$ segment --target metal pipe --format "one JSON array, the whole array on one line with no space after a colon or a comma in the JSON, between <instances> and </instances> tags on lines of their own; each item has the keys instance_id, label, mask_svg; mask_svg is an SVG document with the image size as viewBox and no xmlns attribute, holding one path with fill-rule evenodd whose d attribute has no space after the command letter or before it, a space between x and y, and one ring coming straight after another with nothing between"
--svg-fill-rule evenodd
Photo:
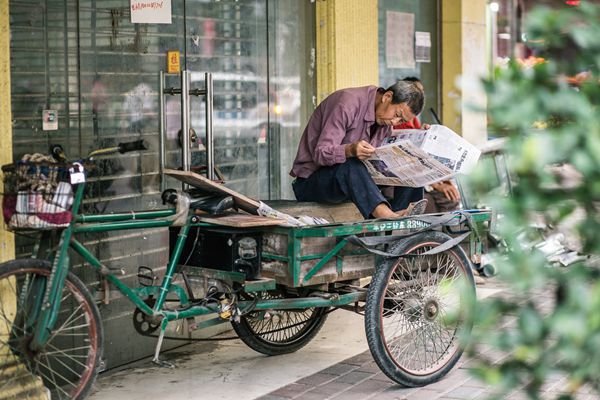
<instances>
[{"instance_id":1,"label":"metal pipe","mask_svg":"<svg viewBox=\"0 0 600 400\"><path fill-rule=\"evenodd\" d=\"M164 71L161 70L159 74L159 160L160 188L161 192L165 190L165 186L164 171L166 161L165 140L166 142L165 135L166 117L164 96L165 76Z\"/></svg>"},{"instance_id":2,"label":"metal pipe","mask_svg":"<svg viewBox=\"0 0 600 400\"><path fill-rule=\"evenodd\" d=\"M206 141L205 145L206 149L206 156L207 178L211 180L215 179L214 155L213 136L213 78L211 73L207 72L205 75L205 104L206 110L205 114L206 134Z\"/></svg>"},{"instance_id":3,"label":"metal pipe","mask_svg":"<svg viewBox=\"0 0 600 400\"><path fill-rule=\"evenodd\" d=\"M151 219L166 218L176 214L176 208L171 208L166 210L147 211L116 213L112 214L80 214L75 217L75 221L78 223L109 222L116 221L134 220L145 219Z\"/></svg>"},{"instance_id":4,"label":"metal pipe","mask_svg":"<svg viewBox=\"0 0 600 400\"><path fill-rule=\"evenodd\" d=\"M190 117L189 94L189 73L187 70L183 70L180 75L181 79L181 128L182 132L181 136L182 152L182 167L183 171L190 171L191 167L191 160L190 137L189 138L190 130L190 122L189 117ZM186 185L184 183L184 190Z\"/></svg>"},{"instance_id":5,"label":"metal pipe","mask_svg":"<svg viewBox=\"0 0 600 400\"><path fill-rule=\"evenodd\" d=\"M74 226L73 231L76 233L92 233L113 231L135 229L157 228L162 227L168 227L173 225L173 221L165 219L149 219L145 220L128 220L116 222L87 224Z\"/></svg>"},{"instance_id":6,"label":"metal pipe","mask_svg":"<svg viewBox=\"0 0 600 400\"><path fill-rule=\"evenodd\" d=\"M362 291L345 293L334 296L328 299L319 297L287 298L285 299L262 299L253 305L251 301L241 301L237 303L238 307L242 310L251 307L256 310L277 310L298 309L314 307L337 307L357 302L366 300L366 292ZM198 305L179 311L162 311L168 321L172 321L201 315L214 314L215 309L204 306Z\"/></svg>"}]
</instances>

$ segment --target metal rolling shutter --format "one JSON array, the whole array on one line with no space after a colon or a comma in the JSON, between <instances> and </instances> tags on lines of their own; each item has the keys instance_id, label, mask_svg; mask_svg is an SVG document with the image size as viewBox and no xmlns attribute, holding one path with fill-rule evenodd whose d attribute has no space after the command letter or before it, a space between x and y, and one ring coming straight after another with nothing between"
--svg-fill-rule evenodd
<instances>
[{"instance_id":1,"label":"metal rolling shutter","mask_svg":"<svg viewBox=\"0 0 600 400\"><path fill-rule=\"evenodd\" d=\"M46 153L49 143L62 143L70 157L84 156L90 149L142 138L150 143L150 151L100 159L97 170L90 172L88 196L85 203L85 212L104 212L156 208L161 206L158 202L158 70L165 69L167 49L188 50L188 69L213 70L223 75L216 78L215 91L217 118L228 123L216 127L216 160L233 187L250 195L258 195L258 147L253 121L248 121L248 115L260 101L256 96L267 96L266 74L247 68L259 57L258 50L263 45L260 56L266 56L264 41L266 23L258 13L265 2L243 2L239 5L187 1L186 20L183 1L173 1L173 23L169 25L132 25L129 21L128 0L80 1L66 0L28 1L10 1L14 153L16 157L33 152ZM130 284L135 284L137 267L143 264L162 274L167 258L168 238L164 229L127 231L88 235L81 239L106 265L124 267L127 274L123 279ZM133 306L116 291L111 291L111 305L100 305L106 333L105 357L109 368L152 354L155 339L140 337L133 329L131 321ZM79 257L72 257L72 269L101 297L102 293L97 274L90 268L83 266ZM57 131L42 131L41 112L46 108L59 110L59 127ZM209 58L193 45L195 38L187 36L193 23L198 29L199 39L212 41L213 55ZM32 241L19 238L17 250L19 256L27 256ZM175 136L170 143L172 162L176 164L177 140ZM177 121L177 107L171 107L169 117Z\"/></svg>"}]
</instances>

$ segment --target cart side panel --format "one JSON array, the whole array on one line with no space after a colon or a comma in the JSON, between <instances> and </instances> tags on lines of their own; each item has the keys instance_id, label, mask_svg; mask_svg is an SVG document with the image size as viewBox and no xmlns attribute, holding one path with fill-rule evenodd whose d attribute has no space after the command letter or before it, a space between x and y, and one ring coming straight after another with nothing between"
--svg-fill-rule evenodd
<instances>
[{"instance_id":1,"label":"cart side panel","mask_svg":"<svg viewBox=\"0 0 600 400\"><path fill-rule=\"evenodd\" d=\"M292 279L288 271L288 263L285 261L269 260L271 261L263 261L262 265L261 276L264 278L270 278L275 280L277 284L286 285L284 286L293 287L294 285Z\"/></svg>"},{"instance_id":2,"label":"cart side panel","mask_svg":"<svg viewBox=\"0 0 600 400\"><path fill-rule=\"evenodd\" d=\"M308 272L317 264L319 260L313 260L303 261L300 265L300 286L337 282L367 277L373 275L375 267L375 258L373 254L367 255L346 255L341 258L340 262L335 258L327 262L318 272L305 282L304 280ZM341 273L337 269L341 260Z\"/></svg>"},{"instance_id":3,"label":"cart side panel","mask_svg":"<svg viewBox=\"0 0 600 400\"><path fill-rule=\"evenodd\" d=\"M339 256L334 257L326 263L309 279L305 281L306 276L323 257L329 251L338 243L339 238L333 237L304 237L296 239L300 241L299 254L289 254L290 249L289 242L294 239L288 235L280 233L266 233L263 239L263 261L261 269L261 276L275 279L277 283L289 286L307 286L361 278L373 275L375 264L375 257L371 254L351 254L361 250L353 245L347 245ZM264 254L272 255L278 259L270 258ZM297 282L294 282L294 275L297 276Z\"/></svg>"},{"instance_id":4,"label":"cart side panel","mask_svg":"<svg viewBox=\"0 0 600 400\"><path fill-rule=\"evenodd\" d=\"M292 239L288 234L280 233L265 233L263 237L263 254L261 268L261 276L267 278L275 279L276 283L292 287L294 286L293 275L290 271L289 264L290 256L288 253L288 245ZM276 258L270 258L272 256Z\"/></svg>"},{"instance_id":5,"label":"cart side panel","mask_svg":"<svg viewBox=\"0 0 600 400\"><path fill-rule=\"evenodd\" d=\"M262 276L274 279L277 283L292 287L307 286L355 279L371 276L374 272L377 258L365 250L348 243L336 249L343 239L351 235L366 235L403 234L420 231L429 226L429 222L420 220L418 215L410 218L387 221L374 220L327 225L319 225L301 228L273 227L267 229L263 237L263 254L261 268ZM491 216L490 210L473 210L468 212L470 222L475 224L478 228L480 238L485 238ZM486 247L483 241L474 242L474 237L464 243L472 260L477 260ZM466 222L452 228L448 227L448 233L453 236L470 230ZM313 269L328 253L339 250L331 259L314 272ZM448 213L448 217L461 218L459 214ZM430 229L443 229L439 226Z\"/></svg>"}]
</instances>

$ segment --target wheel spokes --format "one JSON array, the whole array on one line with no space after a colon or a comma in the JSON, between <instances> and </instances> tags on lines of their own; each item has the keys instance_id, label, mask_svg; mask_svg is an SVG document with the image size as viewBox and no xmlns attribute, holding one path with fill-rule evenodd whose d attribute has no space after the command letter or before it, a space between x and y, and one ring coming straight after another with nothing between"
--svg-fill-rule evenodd
<instances>
[{"instance_id":1,"label":"wheel spokes","mask_svg":"<svg viewBox=\"0 0 600 400\"><path fill-rule=\"evenodd\" d=\"M93 370L97 346L97 342L93 341L95 329L91 322L94 318L88 302L73 283L67 280L60 296L61 301L55 326L48 339L40 349L31 350L28 345L44 292L50 270L37 269L33 272L21 270L0 279L0 314L0 360L14 361L18 368L22 368L27 374L11 373L0 379L0 389L21 376L33 375L41 378L52 394L52 398L69 399L77 395Z\"/></svg>"},{"instance_id":2,"label":"wheel spokes","mask_svg":"<svg viewBox=\"0 0 600 400\"><path fill-rule=\"evenodd\" d=\"M311 324L318 309L314 308L290 310L276 310L255 312L247 316L246 320L252 331L256 333L262 340L275 344L289 344L302 337ZM284 298L281 294L263 293L261 298L265 299Z\"/></svg>"},{"instance_id":3,"label":"wheel spokes","mask_svg":"<svg viewBox=\"0 0 600 400\"><path fill-rule=\"evenodd\" d=\"M430 255L419 256L429 248L423 246L409 257L400 258L390 276L382 301L381 317L382 323L382 332L389 354L399 366L418 374L434 371L436 366L443 363L452 356L457 345L458 312L463 304L459 293L465 277L455 259L446 252Z\"/></svg>"}]
</instances>

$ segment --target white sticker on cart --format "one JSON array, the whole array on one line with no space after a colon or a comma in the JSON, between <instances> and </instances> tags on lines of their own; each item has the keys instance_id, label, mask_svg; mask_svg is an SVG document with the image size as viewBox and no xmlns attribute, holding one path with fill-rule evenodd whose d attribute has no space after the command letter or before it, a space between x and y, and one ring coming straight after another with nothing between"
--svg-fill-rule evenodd
<instances>
[{"instance_id":1,"label":"white sticker on cart","mask_svg":"<svg viewBox=\"0 0 600 400\"><path fill-rule=\"evenodd\" d=\"M79 163L74 163L73 167L69 168L71 185L72 184L77 184L85 182L85 177L84 170L83 166Z\"/></svg>"}]
</instances>

